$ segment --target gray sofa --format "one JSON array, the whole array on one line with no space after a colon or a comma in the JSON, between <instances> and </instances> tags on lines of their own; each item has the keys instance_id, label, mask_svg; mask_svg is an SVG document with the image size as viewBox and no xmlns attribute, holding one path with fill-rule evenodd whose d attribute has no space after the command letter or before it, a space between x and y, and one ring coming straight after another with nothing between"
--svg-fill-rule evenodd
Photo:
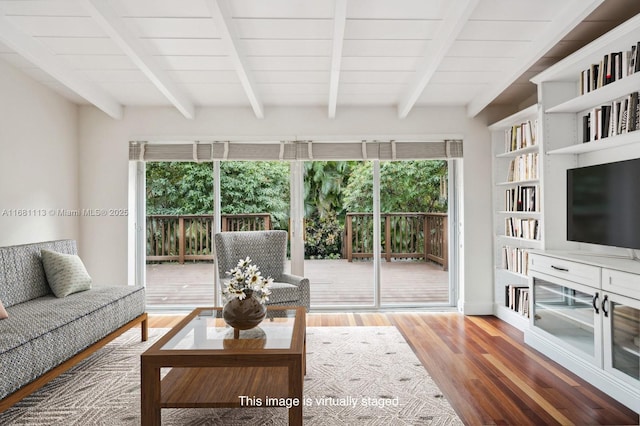
<instances>
[{"instance_id":1,"label":"gray sofa","mask_svg":"<svg viewBox=\"0 0 640 426\"><path fill-rule=\"evenodd\" d=\"M143 341L147 336L147 315L145 311L145 295L143 287L122 286L114 287L95 287L60 298L54 296L48 284L40 256L40 250L45 249L67 254L77 254L76 243L72 240L53 241L0 248L0 298L8 314L8 318L0 320L0 413L89 355L131 327L141 323Z\"/></svg>"}]
</instances>

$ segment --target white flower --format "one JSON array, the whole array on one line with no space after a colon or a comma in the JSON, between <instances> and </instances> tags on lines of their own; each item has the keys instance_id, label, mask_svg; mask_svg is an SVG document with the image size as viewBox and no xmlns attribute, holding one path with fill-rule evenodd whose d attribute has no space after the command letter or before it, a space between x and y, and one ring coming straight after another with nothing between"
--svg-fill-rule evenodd
<instances>
[{"instance_id":1,"label":"white flower","mask_svg":"<svg viewBox=\"0 0 640 426\"><path fill-rule=\"evenodd\" d=\"M247 279L247 284L251 287L249 288L255 289L259 286L262 281L262 278L260 272L253 272L255 273L250 274Z\"/></svg>"},{"instance_id":2,"label":"white flower","mask_svg":"<svg viewBox=\"0 0 640 426\"><path fill-rule=\"evenodd\" d=\"M244 269L245 269L251 264L251 260L248 256L244 259L240 259L237 265L237 268Z\"/></svg>"},{"instance_id":3,"label":"white flower","mask_svg":"<svg viewBox=\"0 0 640 426\"><path fill-rule=\"evenodd\" d=\"M261 274L257 265L251 264L251 259L247 257L244 259L240 259L236 267L225 273L231 278L225 285L223 292L228 298L233 298L237 297L240 301L247 297L246 290L252 290L257 292L261 303L265 303L271 293L270 288L274 280L270 277L265 278Z\"/></svg>"},{"instance_id":4,"label":"white flower","mask_svg":"<svg viewBox=\"0 0 640 426\"><path fill-rule=\"evenodd\" d=\"M273 283L273 279L270 277L266 278L268 279L263 279L262 283L260 285L259 290L266 294L271 294L271 291L269 287L271 287Z\"/></svg>"}]
</instances>

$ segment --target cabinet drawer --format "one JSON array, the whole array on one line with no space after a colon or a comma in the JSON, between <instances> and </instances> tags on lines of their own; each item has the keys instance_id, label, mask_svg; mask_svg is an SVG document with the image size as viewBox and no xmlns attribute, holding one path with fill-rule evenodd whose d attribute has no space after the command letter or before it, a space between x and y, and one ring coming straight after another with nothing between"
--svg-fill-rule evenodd
<instances>
[{"instance_id":1,"label":"cabinet drawer","mask_svg":"<svg viewBox=\"0 0 640 426\"><path fill-rule=\"evenodd\" d=\"M592 287L596 288L600 288L600 269L599 267L557 258L539 255L535 254L531 254L529 268L552 276L558 277Z\"/></svg>"},{"instance_id":2,"label":"cabinet drawer","mask_svg":"<svg viewBox=\"0 0 640 426\"><path fill-rule=\"evenodd\" d=\"M640 275L615 270L607 269L602 269L602 289L615 293L638 299L640 299Z\"/></svg>"}]
</instances>

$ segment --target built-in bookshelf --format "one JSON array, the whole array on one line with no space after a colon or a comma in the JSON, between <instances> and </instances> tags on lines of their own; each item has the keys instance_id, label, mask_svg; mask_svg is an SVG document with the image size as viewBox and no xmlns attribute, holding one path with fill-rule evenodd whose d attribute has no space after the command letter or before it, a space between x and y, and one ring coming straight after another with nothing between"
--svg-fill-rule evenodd
<instances>
[{"instance_id":1,"label":"built-in bookshelf","mask_svg":"<svg viewBox=\"0 0 640 426\"><path fill-rule=\"evenodd\" d=\"M540 165L539 109L536 104L489 126L492 136L493 160L493 201L494 223L494 311L497 316L520 329L528 328L528 287L527 270L529 250L543 248L542 223L543 219L541 202L542 196L540 181L541 163Z\"/></svg>"},{"instance_id":2,"label":"built-in bookshelf","mask_svg":"<svg viewBox=\"0 0 640 426\"><path fill-rule=\"evenodd\" d=\"M640 354L637 343L632 340L638 336L637 320L640 309L637 288L639 270L637 261L616 257L629 255L629 251L619 248L580 243L567 240L567 169L640 158L640 14L636 16L537 75L531 81L538 86L540 148L538 152L545 165L539 168L539 216L525 212L494 211L495 217L519 217L537 219L542 229L541 249L527 252L529 269L520 269L519 273L527 275L530 316L529 326L525 330L525 342L576 373L634 410L640 410L640 380L637 373ZM514 248L496 253L496 292L500 286L502 302L517 303L517 278L503 278L506 268L522 266L521 252ZM561 293L561 298L577 290L589 295L578 317L574 303L565 312L559 304L545 305L544 292L548 292L545 282L572 289ZM614 327L627 319L619 315L615 321L616 311L633 312L630 333L615 332L621 337L612 337ZM592 354L582 351L584 324L592 324L594 334L588 344L595 348ZM544 313L548 313L553 322L546 328ZM612 361L622 353L625 361ZM516 248L524 248L522 244L512 244ZM633 366L631 371L624 370L627 365ZM503 288L509 284L516 286L510 289ZM500 205L495 194L494 205ZM616 281L625 285L612 286ZM496 246L502 237L496 237ZM571 322L571 328L562 325ZM564 253L556 257L552 253Z\"/></svg>"},{"instance_id":3,"label":"built-in bookshelf","mask_svg":"<svg viewBox=\"0 0 640 426\"><path fill-rule=\"evenodd\" d=\"M544 114L554 114L567 113L575 114L575 128L574 133L577 137L570 143L547 150L546 154L579 154L615 148L638 143L640 139L640 106L638 90L640 86L640 17L636 16L616 28L559 63L533 78L532 82L541 85L548 83L555 84L554 90L562 92L561 100L551 99L541 102ZM560 87L560 82L568 87Z\"/></svg>"}]
</instances>

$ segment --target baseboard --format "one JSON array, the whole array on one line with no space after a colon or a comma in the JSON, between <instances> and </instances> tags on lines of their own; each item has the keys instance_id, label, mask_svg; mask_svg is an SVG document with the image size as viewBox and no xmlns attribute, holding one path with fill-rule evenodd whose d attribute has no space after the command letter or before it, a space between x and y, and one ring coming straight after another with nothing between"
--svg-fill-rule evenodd
<instances>
[{"instance_id":1,"label":"baseboard","mask_svg":"<svg viewBox=\"0 0 640 426\"><path fill-rule=\"evenodd\" d=\"M494 315L504 321L508 323L522 331L526 331L529 327L529 318L526 317L504 306L496 304L494 307Z\"/></svg>"},{"instance_id":2,"label":"baseboard","mask_svg":"<svg viewBox=\"0 0 640 426\"><path fill-rule=\"evenodd\" d=\"M479 303L471 303L458 300L458 310L465 315L493 315L493 302Z\"/></svg>"}]
</instances>

